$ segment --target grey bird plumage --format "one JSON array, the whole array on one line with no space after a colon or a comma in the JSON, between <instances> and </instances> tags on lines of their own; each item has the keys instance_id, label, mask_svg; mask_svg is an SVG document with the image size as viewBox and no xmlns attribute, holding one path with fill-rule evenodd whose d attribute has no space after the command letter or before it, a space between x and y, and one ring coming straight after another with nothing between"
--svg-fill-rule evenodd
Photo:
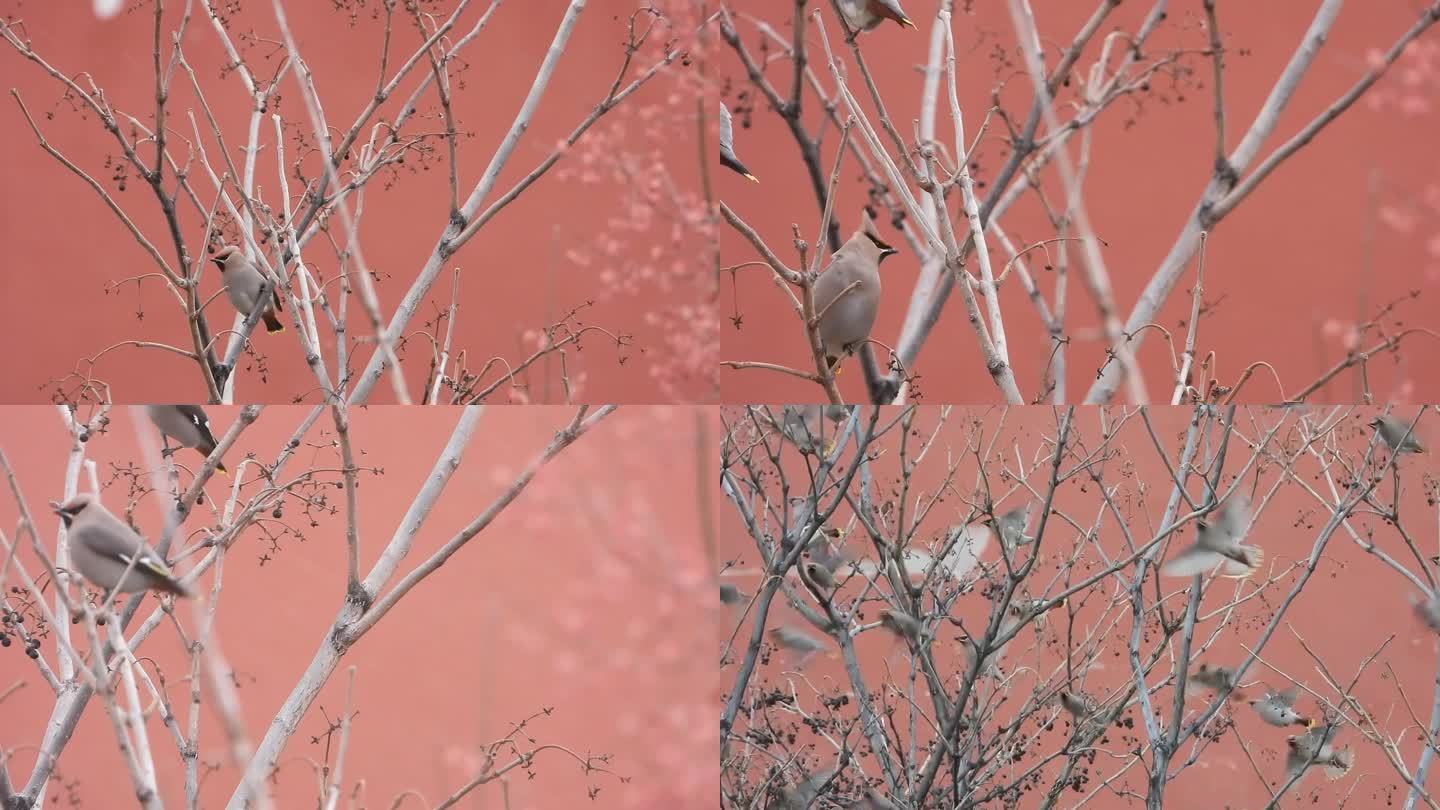
<instances>
[{"instance_id":1,"label":"grey bird plumage","mask_svg":"<svg viewBox=\"0 0 1440 810\"><path fill-rule=\"evenodd\" d=\"M922 623L917 619L906 612L894 609L881 610L879 615L881 624L897 636L918 641L923 629Z\"/></svg>"},{"instance_id":2,"label":"grey bird plumage","mask_svg":"<svg viewBox=\"0 0 1440 810\"><path fill-rule=\"evenodd\" d=\"M905 15L897 0L838 0L838 5L847 24L856 31L870 31L882 24L884 20L889 19L894 21L903 28L916 28L913 22Z\"/></svg>"},{"instance_id":3,"label":"grey bird plumage","mask_svg":"<svg viewBox=\"0 0 1440 810\"><path fill-rule=\"evenodd\" d=\"M1308 727L1312 725L1311 720L1297 712L1293 707L1298 697L1298 688L1293 687L1282 692L1268 691L1263 698L1250 700L1250 704L1262 721L1272 726L1283 727L1291 725L1304 725Z\"/></svg>"},{"instance_id":4,"label":"grey bird plumage","mask_svg":"<svg viewBox=\"0 0 1440 810\"><path fill-rule=\"evenodd\" d=\"M228 298L237 311L247 318L258 304L265 307L261 315L267 332L274 333L284 331L284 326L274 313L283 308L278 289L271 288L270 294L262 304L259 297L268 278L235 246L224 246L210 259L220 268Z\"/></svg>"},{"instance_id":5,"label":"grey bird plumage","mask_svg":"<svg viewBox=\"0 0 1440 810\"><path fill-rule=\"evenodd\" d=\"M1161 574L1168 576L1195 576L1224 563L1220 574L1227 577L1242 578L1251 575L1262 563L1264 554L1261 547L1241 544L1250 521L1247 500L1239 495L1233 495L1212 513L1213 522L1199 522L1195 543L1169 559L1161 568Z\"/></svg>"},{"instance_id":6,"label":"grey bird plumage","mask_svg":"<svg viewBox=\"0 0 1440 810\"><path fill-rule=\"evenodd\" d=\"M828 365L833 369L845 355L855 352L864 341L868 339L878 313L881 290L879 267L884 258L898 252L862 226L832 257L824 271L819 274L813 289L816 311L819 318L817 327Z\"/></svg>"},{"instance_id":7,"label":"grey bird plumage","mask_svg":"<svg viewBox=\"0 0 1440 810\"><path fill-rule=\"evenodd\" d=\"M737 605L749 597L739 590L737 586L729 583L720 583L720 600L722 604L729 605Z\"/></svg>"},{"instance_id":8,"label":"grey bird plumage","mask_svg":"<svg viewBox=\"0 0 1440 810\"><path fill-rule=\"evenodd\" d=\"M1287 741L1289 748L1286 758L1286 781L1293 779L1297 785L1301 775L1309 768L1317 765L1323 767L1327 777L1333 780L1344 776L1354 764L1353 754L1348 748L1336 749L1333 743L1340 726L1334 722L1328 721L1314 727L1304 734L1289 737Z\"/></svg>"},{"instance_id":9,"label":"grey bird plumage","mask_svg":"<svg viewBox=\"0 0 1440 810\"><path fill-rule=\"evenodd\" d=\"M1058 696L1059 704L1078 721L1086 718L1096 710L1092 701L1086 696L1078 692L1061 691Z\"/></svg>"},{"instance_id":10,"label":"grey bird plumage","mask_svg":"<svg viewBox=\"0 0 1440 810\"><path fill-rule=\"evenodd\" d=\"M769 635L776 646L790 653L795 658L796 667L803 667L805 663L825 646L820 640L800 630L785 626L778 626L771 629Z\"/></svg>"},{"instance_id":11,"label":"grey bird plumage","mask_svg":"<svg viewBox=\"0 0 1440 810\"><path fill-rule=\"evenodd\" d=\"M1234 701L1244 700L1243 694L1238 690L1234 669L1223 666L1212 666L1201 662L1195 670L1190 673L1186 683L1186 693L1192 693L1204 690L1216 693L1229 689L1230 693L1229 698Z\"/></svg>"},{"instance_id":12,"label":"grey bird plumage","mask_svg":"<svg viewBox=\"0 0 1440 810\"><path fill-rule=\"evenodd\" d=\"M719 123L719 133L720 161L722 165L742 175L753 182L760 182L740 161L735 154L733 146L733 127L731 114L723 100L720 104Z\"/></svg>"},{"instance_id":13,"label":"grey bird plumage","mask_svg":"<svg viewBox=\"0 0 1440 810\"><path fill-rule=\"evenodd\" d=\"M1024 533L1028 521L1031 504L1027 504L1014 508L999 516L993 521L989 521L1006 550L1012 551L1020 546L1028 544L1034 541L1034 537L1029 536Z\"/></svg>"},{"instance_id":14,"label":"grey bird plumage","mask_svg":"<svg viewBox=\"0 0 1440 810\"><path fill-rule=\"evenodd\" d=\"M1408 420L1404 421L1390 416L1380 415L1368 424L1376 429L1385 445L1395 454L1413 453L1422 454L1428 451L1419 441Z\"/></svg>"},{"instance_id":15,"label":"grey bird plumage","mask_svg":"<svg viewBox=\"0 0 1440 810\"><path fill-rule=\"evenodd\" d=\"M166 564L132 528L107 510L93 495L81 494L62 504L51 504L65 524L70 545L70 554L75 569L90 583L109 592L132 593L149 590L156 590L189 597L191 592L175 578Z\"/></svg>"},{"instance_id":16,"label":"grey bird plumage","mask_svg":"<svg viewBox=\"0 0 1440 810\"><path fill-rule=\"evenodd\" d=\"M195 449L207 458L216 448L217 442L210 429L208 419L200 406L180 404L170 405L152 404L145 406L146 415L161 433L185 447ZM223 464L217 461L215 469L223 473L228 472Z\"/></svg>"},{"instance_id":17,"label":"grey bird plumage","mask_svg":"<svg viewBox=\"0 0 1440 810\"><path fill-rule=\"evenodd\" d=\"M835 590L837 583L829 569L817 562L811 561L804 565L806 576L820 588L827 591Z\"/></svg>"}]
</instances>

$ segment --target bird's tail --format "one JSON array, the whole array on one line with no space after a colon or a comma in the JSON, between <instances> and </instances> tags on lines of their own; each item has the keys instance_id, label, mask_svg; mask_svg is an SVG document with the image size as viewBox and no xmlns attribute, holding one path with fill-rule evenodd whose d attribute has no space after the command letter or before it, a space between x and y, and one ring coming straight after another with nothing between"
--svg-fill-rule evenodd
<instances>
[{"instance_id":1,"label":"bird's tail","mask_svg":"<svg viewBox=\"0 0 1440 810\"><path fill-rule=\"evenodd\" d=\"M284 325L278 319L273 312L268 311L262 315L264 320L267 333L274 333L283 332L285 329Z\"/></svg>"},{"instance_id":2,"label":"bird's tail","mask_svg":"<svg viewBox=\"0 0 1440 810\"><path fill-rule=\"evenodd\" d=\"M207 459L213 453L216 448L215 444L212 442L207 445L202 445L196 449ZM216 471L224 475L228 475L228 471L222 462L217 461L215 467Z\"/></svg>"},{"instance_id":3,"label":"bird's tail","mask_svg":"<svg viewBox=\"0 0 1440 810\"><path fill-rule=\"evenodd\" d=\"M166 593L170 593L183 598L193 598L194 594L190 589L172 576L166 576L162 577L157 577L155 589Z\"/></svg>"},{"instance_id":4,"label":"bird's tail","mask_svg":"<svg viewBox=\"0 0 1440 810\"><path fill-rule=\"evenodd\" d=\"M166 565L151 554L147 553L135 564L148 575L151 582L151 589L187 598L194 596L190 590L177 579Z\"/></svg>"}]
</instances>

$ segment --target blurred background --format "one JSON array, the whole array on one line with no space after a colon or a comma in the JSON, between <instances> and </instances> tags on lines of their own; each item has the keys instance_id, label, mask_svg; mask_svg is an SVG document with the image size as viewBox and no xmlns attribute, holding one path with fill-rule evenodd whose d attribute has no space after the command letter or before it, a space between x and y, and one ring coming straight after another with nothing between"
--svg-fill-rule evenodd
<instances>
[{"instance_id":1,"label":"blurred background","mask_svg":"<svg viewBox=\"0 0 1440 810\"><path fill-rule=\"evenodd\" d=\"M695 611L713 590L705 515L714 471L713 416L698 408L621 408L556 457L494 522L415 589L345 655L284 750L273 787L277 807L313 806L328 724L345 710L347 668L354 666L354 716L341 806L388 807L406 789L420 792L428 806L410 799L401 807L433 806L475 775L481 745L509 734L514 724L546 708L554 711L527 724L521 743L563 745L580 755L605 755L612 774L584 773L576 762L554 750L535 758L533 779L518 769L509 777L509 807L684 808L713 806L716 751L712 708L696 685L713 679L707 633L692 633ZM266 512L226 553L217 624L252 743L256 743L323 639L345 594L344 492L333 488L340 459L327 411L304 437L282 478L313 471L323 486L294 490L326 501L319 507L289 497L280 518ZM358 491L362 575L388 542L456 425L460 410L375 407L353 413L350 432L361 471ZM479 515L572 417L570 407L497 407L485 411L462 461L399 570L402 576ZM6 407L0 426L0 443L52 554L57 524L44 502L61 497L69 442L55 407ZM46 806L119 807L133 793L101 702L94 699L59 762ZM0 702L0 745L9 750L11 780L24 784L53 702L49 690L18 642L0 650L0 694L23 682ZM259 470L245 456L270 465L311 408L278 405L266 409L224 457L233 477L211 479L206 500L184 524L187 545L223 522L214 513L236 479L243 499L256 492ZM149 474L130 409L119 407L107 428L86 443L108 508L120 514ZM222 807L239 779L208 693L200 722L201 806ZM188 719L189 658L167 622L137 651L152 672L163 671L181 723ZM168 731L153 714L147 724L166 806L182 805L183 770ZM164 505L152 491L134 502L134 520L146 536L157 536ZM464 808L506 808L499 784L482 785L457 806ZM228 430L239 409L209 409L217 436ZM0 497L0 525L16 526L15 499ZM5 582L7 606L19 610L13 573ZM174 457L179 465L198 465L198 455L186 449ZM54 664L55 639L45 638L40 651ZM134 622L137 626L156 604L148 598ZM20 557L33 575L39 568L31 552ZM176 614L188 629L189 609Z\"/></svg>"},{"instance_id":2,"label":"blurred background","mask_svg":"<svg viewBox=\"0 0 1440 810\"><path fill-rule=\"evenodd\" d=\"M1284 390L1263 369L1236 401L1269 404L1294 393L1347 355L1356 323L1368 322L1393 302L1380 328L1358 343L1366 348L1406 327L1440 331L1434 300L1440 293L1440 165L1431 146L1440 118L1440 32L1423 33L1377 85L1273 174L1215 228L1208 241L1199 353L1216 352L1218 381L1233 386L1248 365L1262 360L1273 364ZM1091 224L1100 237L1122 321L1172 244L1212 173L1215 147L1209 42L1201 3L1174 3L1143 49L1146 61L1167 61L1144 87L1117 100L1093 121L1084 189ZM734 112L736 152L761 183L722 171L718 194L793 266L792 223L807 241L815 238L821 213L789 127L749 81L739 58L729 46L721 48L722 96ZM1227 147L1233 150L1293 54L1320 3L1217 3L1224 45ZM1418 18L1424 3L1347 4L1260 154L1268 154L1345 93ZM976 138L989 108L999 102L1018 131L1032 99L1006 2L954 2L956 73L967 144ZM809 355L798 320L762 265L722 280L722 359L809 367ZM918 31L887 22L859 39L865 58L897 130L913 143L937 0L903 0ZM952 296L913 369L921 402L998 401L958 294ZM1384 353L1368 365L1370 391L1380 401L1440 400L1433 337L1410 336L1398 356ZM740 39L781 95L789 93L793 66L766 30L788 42L793 32L793 7L764 0L733 0ZM1022 287L1012 279L999 290L1017 380L1027 397L1036 393L1053 344ZM1078 252L1071 249L1068 324L1082 334L1068 346L1070 401L1082 398L1106 356L1095 308L1077 273ZM920 266L894 227L882 221L880 235L903 250L882 265L884 295L872 337L894 347ZM817 402L824 396L815 384L767 370L721 370L723 402ZM1057 113L1068 119L1107 34L1136 31L1154 3L1128 1L1115 7L1077 61L1075 78L1058 96ZM1049 67L1101 3L1031 0ZM1008 154L1007 122L998 114L991 119L970 167L982 200ZM1056 237L1035 192L1027 191L1001 221L1016 246ZM844 239L853 233L869 190L852 155L842 171L834 212ZM1174 378L1167 343L1151 330L1138 354L1152 397L1168 401ZM828 2L815 4L858 101L878 128L878 116ZM1193 260L1156 319L1182 349L1194 278ZM1360 376L1350 370L1311 396L1312 401L1359 401ZM1055 246L1028 256L1038 288L1053 302ZM827 96L836 92L813 22L807 41L812 68ZM720 246L727 266L759 258L743 238L726 226ZM1047 201L1058 209L1064 189L1053 165L1040 173ZM821 144L820 164L828 180L840 138L833 124ZM802 108L806 127L813 135L825 114L808 86ZM838 380L848 402L863 400L862 376L853 368ZM936 135L948 146L953 138L943 83ZM1127 50L1123 34L1112 45L1112 67ZM997 270L1009 255L991 238ZM1070 139L1071 160L1080 160L1079 138Z\"/></svg>"}]
</instances>

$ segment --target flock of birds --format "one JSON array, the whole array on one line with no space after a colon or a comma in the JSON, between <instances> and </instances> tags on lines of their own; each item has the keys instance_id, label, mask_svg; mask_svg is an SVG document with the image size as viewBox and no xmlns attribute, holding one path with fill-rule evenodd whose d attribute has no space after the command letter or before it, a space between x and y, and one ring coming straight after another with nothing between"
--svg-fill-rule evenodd
<instances>
[{"instance_id":1,"label":"flock of birds","mask_svg":"<svg viewBox=\"0 0 1440 810\"><path fill-rule=\"evenodd\" d=\"M1295 786L1310 768L1320 768L1332 780L1343 776L1354 766L1354 751L1334 743L1345 722L1337 716L1309 717L1295 709L1300 687L1278 690L1268 688L1260 698L1248 699L1231 668L1200 663L1188 676L1186 692L1203 690L1246 703L1263 724L1278 728L1303 727L1304 732L1288 736L1283 786ZM1193 577L1212 571L1227 577L1248 577L1260 567L1264 556L1261 548L1243 543L1251 522L1248 503L1241 495L1232 495L1212 511L1213 519L1198 521L1195 542L1170 556L1159 572L1166 577ZM844 533L827 525L812 535L806 550L810 558L797 565L801 579L822 594L833 594L844 584L835 577L844 568L859 570L858 561L835 544ZM793 626L777 625L767 632L773 646L789 655L799 669L829 647L826 640ZM1099 733L1109 722L1112 712L1081 692L1062 690L1056 695L1059 706L1072 716L1076 729ZM1428 452L1413 432L1411 423L1382 414L1370 422L1382 444L1396 455ZM986 522L1009 552L1035 541L1025 533L1032 505L1027 503ZM880 611L876 625L909 645L922 646L927 632L924 621L893 606ZM813 775L783 789L780 808L799 810L812 807L835 773ZM1003 638L1014 626L1065 604L1064 600L1015 599L999 632ZM787 408L775 427L797 446L814 448L816 432L809 429L804 409ZM1440 635L1440 595L1433 593L1413 600L1417 617L1432 631ZM742 611L751 597L733 583L720 583L721 604ZM872 787L851 807L866 810L884 810L898 806ZM962 635L972 665L981 648L973 639ZM844 408L822 410L826 417L836 422L848 413ZM1000 652L992 649L978 671L986 671ZM782 543L781 553L789 553L794 548Z\"/></svg>"}]
</instances>

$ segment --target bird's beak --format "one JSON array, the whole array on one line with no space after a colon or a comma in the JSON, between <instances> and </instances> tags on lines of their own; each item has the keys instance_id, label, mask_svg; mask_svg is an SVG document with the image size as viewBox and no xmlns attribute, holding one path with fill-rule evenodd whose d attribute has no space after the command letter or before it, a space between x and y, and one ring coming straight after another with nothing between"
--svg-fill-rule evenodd
<instances>
[{"instance_id":1,"label":"bird's beak","mask_svg":"<svg viewBox=\"0 0 1440 810\"><path fill-rule=\"evenodd\" d=\"M212 257L210 260L219 267L219 268L223 272L225 264L223 259L215 258Z\"/></svg>"}]
</instances>

